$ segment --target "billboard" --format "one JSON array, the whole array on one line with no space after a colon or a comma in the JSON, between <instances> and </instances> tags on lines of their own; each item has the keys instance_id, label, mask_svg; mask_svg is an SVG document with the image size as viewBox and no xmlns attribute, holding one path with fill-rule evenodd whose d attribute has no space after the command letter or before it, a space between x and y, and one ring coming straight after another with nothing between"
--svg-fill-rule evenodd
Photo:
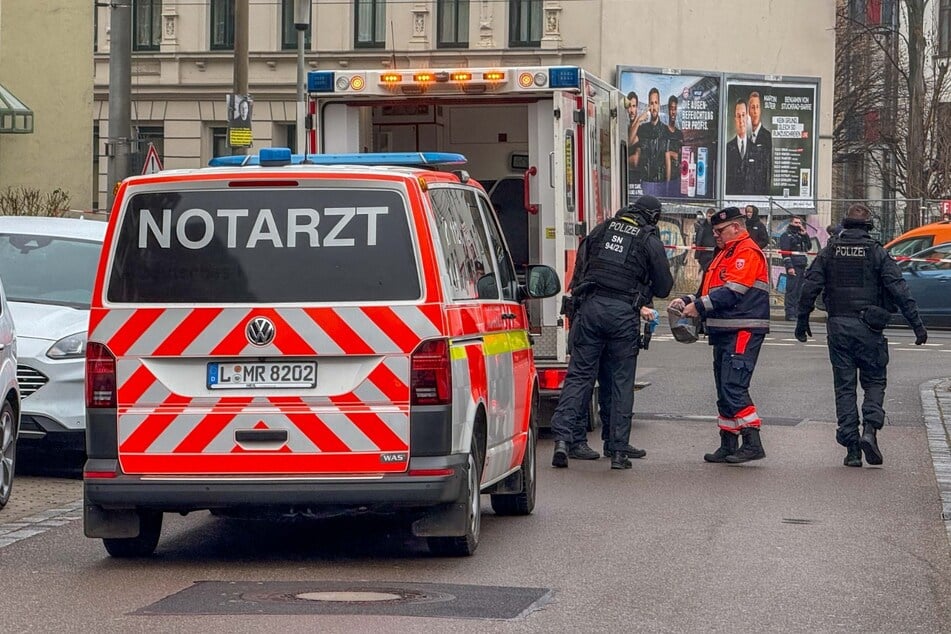
<instances>
[{"instance_id":1,"label":"billboard","mask_svg":"<svg viewBox=\"0 0 951 634\"><path fill-rule=\"evenodd\" d=\"M665 71L619 66L617 70L618 87L624 96L625 115L621 114L622 128L627 131L628 171L628 199L632 200L643 193L666 199L716 200L718 192L718 175L721 93L721 75L689 71Z\"/></svg>"},{"instance_id":2,"label":"billboard","mask_svg":"<svg viewBox=\"0 0 951 634\"><path fill-rule=\"evenodd\" d=\"M726 82L725 127L723 157L723 198L747 202L774 198L785 199L792 205L798 200L811 201L815 194L814 181L815 177L817 118L817 84L801 82L771 82L727 77Z\"/></svg>"}]
</instances>

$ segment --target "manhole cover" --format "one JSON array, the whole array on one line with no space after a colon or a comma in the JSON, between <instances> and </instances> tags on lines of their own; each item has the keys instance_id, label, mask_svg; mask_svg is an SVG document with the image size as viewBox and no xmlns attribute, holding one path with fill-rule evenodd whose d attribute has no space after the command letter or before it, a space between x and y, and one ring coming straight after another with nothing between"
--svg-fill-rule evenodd
<instances>
[{"instance_id":1,"label":"manhole cover","mask_svg":"<svg viewBox=\"0 0 951 634\"><path fill-rule=\"evenodd\" d=\"M551 597L551 589L544 588L415 583L321 581L282 582L240 582L202 581L136 611L136 615L377 615L506 620L515 619L543 606Z\"/></svg>"}]
</instances>

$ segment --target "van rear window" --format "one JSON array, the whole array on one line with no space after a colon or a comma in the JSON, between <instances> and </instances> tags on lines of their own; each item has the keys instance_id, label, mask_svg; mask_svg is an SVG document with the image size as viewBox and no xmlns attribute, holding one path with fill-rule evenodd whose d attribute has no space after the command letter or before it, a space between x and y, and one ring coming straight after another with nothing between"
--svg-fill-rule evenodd
<instances>
[{"instance_id":1,"label":"van rear window","mask_svg":"<svg viewBox=\"0 0 951 634\"><path fill-rule=\"evenodd\" d=\"M142 193L132 196L115 239L114 256L107 294L110 303L269 303L417 300L421 294L417 262L403 198L395 191L359 189L232 189L228 190Z\"/></svg>"}]
</instances>

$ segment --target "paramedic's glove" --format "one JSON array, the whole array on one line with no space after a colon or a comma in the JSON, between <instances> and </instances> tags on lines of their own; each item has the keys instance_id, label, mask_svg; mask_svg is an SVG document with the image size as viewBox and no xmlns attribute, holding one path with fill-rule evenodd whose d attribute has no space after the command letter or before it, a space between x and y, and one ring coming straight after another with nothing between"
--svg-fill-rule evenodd
<instances>
[{"instance_id":1,"label":"paramedic's glove","mask_svg":"<svg viewBox=\"0 0 951 634\"><path fill-rule=\"evenodd\" d=\"M807 336L813 336L809 325L808 316L800 316L797 320L795 331L795 336L798 341L803 342L807 342Z\"/></svg>"},{"instance_id":2,"label":"paramedic's glove","mask_svg":"<svg viewBox=\"0 0 951 634\"><path fill-rule=\"evenodd\" d=\"M914 330L916 336L915 343L916 346L921 346L927 342L928 336L926 329L923 325L918 325Z\"/></svg>"},{"instance_id":3,"label":"paramedic's glove","mask_svg":"<svg viewBox=\"0 0 951 634\"><path fill-rule=\"evenodd\" d=\"M678 312L682 312L685 306L685 302L683 298L676 298L669 303L668 307Z\"/></svg>"}]
</instances>

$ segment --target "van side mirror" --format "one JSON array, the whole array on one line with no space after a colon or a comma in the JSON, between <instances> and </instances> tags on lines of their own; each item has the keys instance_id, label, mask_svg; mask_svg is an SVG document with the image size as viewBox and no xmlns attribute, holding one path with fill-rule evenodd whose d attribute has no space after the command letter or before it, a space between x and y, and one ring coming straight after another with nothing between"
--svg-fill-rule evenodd
<instances>
[{"instance_id":1,"label":"van side mirror","mask_svg":"<svg viewBox=\"0 0 951 634\"><path fill-rule=\"evenodd\" d=\"M527 271L525 292L528 297L538 299L552 297L558 294L561 290L561 285L559 277L554 269L546 265L529 265Z\"/></svg>"}]
</instances>

